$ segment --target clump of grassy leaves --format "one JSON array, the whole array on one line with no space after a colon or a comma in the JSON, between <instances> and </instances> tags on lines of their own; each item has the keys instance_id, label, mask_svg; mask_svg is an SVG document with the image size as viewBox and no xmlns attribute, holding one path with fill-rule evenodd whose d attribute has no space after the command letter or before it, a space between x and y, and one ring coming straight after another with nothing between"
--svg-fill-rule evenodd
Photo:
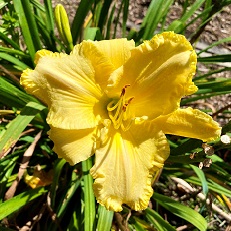
<instances>
[{"instance_id":1,"label":"clump of grassy leaves","mask_svg":"<svg viewBox=\"0 0 231 231\"><path fill-rule=\"evenodd\" d=\"M135 212L124 206L122 213L114 213L97 204L92 189L92 178L88 172L93 164L91 159L75 166L71 166L63 160L58 159L56 154L52 150L53 145L46 134L49 128L46 122L47 108L35 98L25 93L19 83L20 73L27 67L34 68L33 63L35 52L42 48L60 52L70 52L71 47L62 36L57 36L54 18L54 11L51 0L44 0L42 5L39 0L0 0L1 23L0 30L0 146L0 230L75 230L98 231L117 230L156 230L160 231L189 230L225 230L231 221L230 216L231 179L230 156L231 144L217 140L206 147L199 140L168 136L171 147L171 153L159 178L154 181L155 192L151 199L149 208L141 212ZM183 1L183 14L168 26L166 20L169 11L174 1L170 0L163 1L159 0L151 1L146 15L138 29L125 30L128 17L129 0L123 0L117 5L117 1L109 0L86 1L82 0L79 4L70 29L72 44L78 43L85 39L99 40L115 38L118 34L118 28L121 27L121 36L130 39L134 39L137 45L146 39L150 39L155 33L169 30L184 34L189 26L194 23L200 24L189 38L194 46L211 18L229 4L231 0L207 0ZM231 78L223 78L222 74L231 70L229 65L224 67L216 68L205 73L199 73L194 80L199 89L193 96L182 101L182 105L193 104L202 99L208 99L214 96L231 94ZM198 62L204 65L230 63L231 54L204 56L205 52L212 47L230 41L231 37L213 43L205 49L198 52ZM215 117L224 121L222 134L231 136L230 105L216 111L206 111ZM212 161L211 167L198 168L199 164L206 166ZM209 78L218 72L220 77Z\"/></svg>"}]
</instances>

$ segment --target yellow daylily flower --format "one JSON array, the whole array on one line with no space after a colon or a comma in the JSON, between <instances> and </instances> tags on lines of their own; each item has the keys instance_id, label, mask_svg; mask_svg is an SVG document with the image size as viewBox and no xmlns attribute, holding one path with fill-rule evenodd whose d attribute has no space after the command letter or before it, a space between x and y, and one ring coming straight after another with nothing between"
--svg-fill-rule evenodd
<instances>
[{"instance_id":1,"label":"yellow daylily flower","mask_svg":"<svg viewBox=\"0 0 231 231\"><path fill-rule=\"evenodd\" d=\"M122 211L122 204L126 204L135 210L141 210L147 207L153 192L151 181L155 172L162 168L169 155L169 145L164 133L201 139L207 142L220 136L220 126L208 115L193 108L179 109L181 97L197 92L197 86L191 81L196 69L196 53L184 36L175 34L171 32L166 32L153 37L153 39L135 47L134 41L128 41L124 39L119 39L104 41L84 41L75 47L70 55L55 53L46 50L38 51L36 55L36 67L33 71L28 69L23 72L20 80L26 91L34 95L47 105L49 109L47 121L50 126L49 136L54 143L54 150L60 157L65 159L73 165L88 158L95 153L95 163L90 172L95 180L93 187L98 202L109 210Z\"/></svg>"}]
</instances>

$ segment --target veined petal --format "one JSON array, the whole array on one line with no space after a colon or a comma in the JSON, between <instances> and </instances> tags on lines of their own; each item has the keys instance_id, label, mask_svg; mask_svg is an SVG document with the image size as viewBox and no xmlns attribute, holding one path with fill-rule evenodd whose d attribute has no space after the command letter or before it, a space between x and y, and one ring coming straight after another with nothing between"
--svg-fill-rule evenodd
<instances>
[{"instance_id":1,"label":"veined petal","mask_svg":"<svg viewBox=\"0 0 231 231\"><path fill-rule=\"evenodd\" d=\"M204 141L211 141L218 138L221 134L221 128L218 123L213 120L212 117L196 109L193 109L189 107L190 108L183 109L179 109L174 112L170 114L165 116L161 116L153 121L159 128L163 130L164 133L169 134L177 135L191 138L195 138L200 139Z\"/></svg>"},{"instance_id":2,"label":"veined petal","mask_svg":"<svg viewBox=\"0 0 231 231\"><path fill-rule=\"evenodd\" d=\"M71 130L56 128L51 126L51 128L48 134L51 139L54 143L54 147L53 149L56 154L60 157L58 158L63 158L72 165L78 163L87 159L92 155L94 154L94 149L96 140L95 139L96 135L96 130L94 129L85 129Z\"/></svg>"},{"instance_id":3,"label":"veined petal","mask_svg":"<svg viewBox=\"0 0 231 231\"><path fill-rule=\"evenodd\" d=\"M115 69L119 68L121 66L130 58L131 54L131 50L135 47L135 43L133 40L129 40L129 41L125 38L120 39L106 40L96 42L94 43L97 49L103 54L107 57L109 58Z\"/></svg>"},{"instance_id":4,"label":"veined petal","mask_svg":"<svg viewBox=\"0 0 231 231\"><path fill-rule=\"evenodd\" d=\"M195 92L197 88L192 81L192 78L195 73L197 60L195 52L190 44L183 35L178 35L171 32L167 32L154 36L152 40L143 42L144 43L132 50L132 54L131 57L124 66L116 70L110 77L108 86L109 96L118 97L122 89L125 85L130 84L130 87L126 89L126 94L128 98L135 97L130 105L130 109L136 117L140 117L145 115L152 119L162 114L167 114L175 110L179 107L180 100L183 96L191 94Z\"/></svg>"},{"instance_id":5,"label":"veined petal","mask_svg":"<svg viewBox=\"0 0 231 231\"><path fill-rule=\"evenodd\" d=\"M38 51L37 51L35 55L35 58L34 63L37 65L39 61L39 59L45 56L56 57L63 57L68 55L64 53L53 52L45 49L43 49Z\"/></svg>"},{"instance_id":6,"label":"veined petal","mask_svg":"<svg viewBox=\"0 0 231 231\"><path fill-rule=\"evenodd\" d=\"M36 96L38 98L44 103L48 105L50 105L50 100L47 91L43 91L43 89L39 89L39 88L37 85L37 83L39 79L40 78L39 73L35 72L32 70L28 68L25 70L24 70L22 74L20 79L20 83L28 93L29 93ZM34 63L37 65L40 59L41 58L46 56L53 57L63 57L68 55L64 53L58 53L56 52L54 53L48 50L44 49L43 49L36 52L35 57Z\"/></svg>"},{"instance_id":7,"label":"veined petal","mask_svg":"<svg viewBox=\"0 0 231 231\"><path fill-rule=\"evenodd\" d=\"M37 65L34 71L28 70L24 71L21 78L21 83L25 88L27 92L36 96L48 105L49 109L47 120L48 123L55 127L66 129L81 129L95 127L100 119L100 115L104 115L103 107L100 106L99 101L102 97L103 93L95 78L95 71L89 60L79 54L63 55L58 56L57 54L52 55L51 52L45 52L44 56L40 52L37 59Z\"/></svg>"},{"instance_id":8,"label":"veined petal","mask_svg":"<svg viewBox=\"0 0 231 231\"><path fill-rule=\"evenodd\" d=\"M126 39L115 39L113 40L91 41L83 41L80 46L76 46L72 53L76 53L80 54L90 60L93 67L95 71L95 77L98 84L102 87L100 88L105 89L108 79L112 72L122 65L130 58L131 54L131 49L135 47L134 40L129 41Z\"/></svg>"},{"instance_id":9,"label":"veined petal","mask_svg":"<svg viewBox=\"0 0 231 231\"><path fill-rule=\"evenodd\" d=\"M38 72L35 72L35 71L28 68L22 72L20 79L20 84L23 86L27 93L31 94L35 96L46 105L50 105L51 103L48 92L44 89L43 91L43 88L40 89L37 84L37 81L40 77Z\"/></svg>"},{"instance_id":10,"label":"veined petal","mask_svg":"<svg viewBox=\"0 0 231 231\"><path fill-rule=\"evenodd\" d=\"M155 130L153 126L144 123L140 125L134 125L126 132L119 133L118 130L111 130L109 136L108 134L109 139L105 146L97 150L95 164L90 171L95 181L93 187L98 202L103 205L109 210L120 211L122 210L122 204L126 204L135 210L140 210L144 209L148 206L149 200L153 192L151 185L151 182L154 172L162 168L165 161L169 154L169 145L163 132Z\"/></svg>"}]
</instances>

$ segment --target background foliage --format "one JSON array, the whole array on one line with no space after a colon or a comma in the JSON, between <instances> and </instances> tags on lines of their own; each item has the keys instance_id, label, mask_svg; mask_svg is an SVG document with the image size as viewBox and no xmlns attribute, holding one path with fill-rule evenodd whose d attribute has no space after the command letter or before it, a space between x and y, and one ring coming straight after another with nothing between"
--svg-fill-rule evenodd
<instances>
[{"instance_id":1,"label":"background foliage","mask_svg":"<svg viewBox=\"0 0 231 231\"><path fill-rule=\"evenodd\" d=\"M144 211L135 212L126 207L121 213L114 213L97 204L92 189L92 179L88 172L93 163L91 159L75 166L71 166L63 160L59 159L52 149L53 145L46 134L49 128L46 122L47 108L36 99L26 93L19 84L20 73L27 67L34 68L34 53L43 47L52 51L69 53L75 44L85 39L99 40L120 37L126 37L135 41L138 46L142 41L152 38L154 34L169 30L186 35L195 47L206 26L214 16L230 4L231 0L210 0L180 1L183 10L181 16L168 24L166 19L174 1L170 0L151 0L148 10L139 27L128 29L127 24L130 0L117 1L109 0L82 0L79 4L71 25L64 9L60 6L54 10L51 0L44 0L42 4L37 0L0 0L0 103L0 230L84 230L88 231L93 230L105 231L110 230L156 230L161 231L184 230L231 230L231 208L230 199L231 195L230 140L231 131L230 112L230 104L215 112L212 106L202 108L222 124L223 139L207 144L203 144L198 140L172 136L168 136L171 149L171 154L158 178L154 180L153 185L155 192L151 199L149 208ZM214 47L231 41L231 37L227 37L212 44L198 52L198 66L206 67L205 73L199 70L194 80L199 89L193 96L182 100L182 106L187 105L195 107L208 104L202 99L210 99L218 95L225 96L231 93L230 65L223 66L219 64L231 62L231 54L207 55L206 51ZM194 23L198 24L194 32L188 35L186 30Z\"/></svg>"}]
</instances>

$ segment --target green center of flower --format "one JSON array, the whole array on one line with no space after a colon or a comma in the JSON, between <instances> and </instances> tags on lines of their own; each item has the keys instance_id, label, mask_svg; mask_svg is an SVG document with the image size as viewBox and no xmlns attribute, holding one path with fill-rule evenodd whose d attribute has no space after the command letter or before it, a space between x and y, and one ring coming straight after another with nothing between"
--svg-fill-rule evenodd
<instances>
[{"instance_id":1,"label":"green center of flower","mask_svg":"<svg viewBox=\"0 0 231 231\"><path fill-rule=\"evenodd\" d=\"M126 84L122 90L120 97L118 100L114 99L107 105L108 114L113 124L115 129L122 128L122 130L126 131L131 127L132 121L131 114L130 116L129 109L129 105L133 99L135 97L132 97L128 99L125 98L126 88L130 86L129 84Z\"/></svg>"}]
</instances>

